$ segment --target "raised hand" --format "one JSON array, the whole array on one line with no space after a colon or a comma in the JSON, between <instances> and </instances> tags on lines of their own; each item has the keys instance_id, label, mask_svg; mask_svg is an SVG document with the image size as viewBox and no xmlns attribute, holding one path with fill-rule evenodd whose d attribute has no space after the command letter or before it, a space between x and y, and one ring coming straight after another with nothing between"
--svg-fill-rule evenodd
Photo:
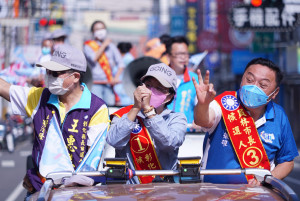
<instances>
[{"instance_id":1,"label":"raised hand","mask_svg":"<svg viewBox=\"0 0 300 201\"><path fill-rule=\"evenodd\" d=\"M107 38L103 41L102 45L105 47L106 47L112 42L111 39Z\"/></svg>"},{"instance_id":2,"label":"raised hand","mask_svg":"<svg viewBox=\"0 0 300 201\"><path fill-rule=\"evenodd\" d=\"M205 75L204 80L203 80L200 69L197 70L199 85L196 81L194 77L192 78L194 86L195 87L198 101L198 104L205 105L209 105L210 102L213 101L214 98L216 94L216 91L215 91L212 83L209 83L209 71L207 70Z\"/></svg>"},{"instance_id":3,"label":"raised hand","mask_svg":"<svg viewBox=\"0 0 300 201\"><path fill-rule=\"evenodd\" d=\"M150 106L151 90L149 90L144 84L142 85L137 87L137 88L134 93L134 107L141 109L148 109Z\"/></svg>"},{"instance_id":4,"label":"raised hand","mask_svg":"<svg viewBox=\"0 0 300 201\"><path fill-rule=\"evenodd\" d=\"M144 84L140 87L142 87L142 105L141 105L143 110L148 110L150 107L150 98L151 100L152 91L145 86L145 84Z\"/></svg>"},{"instance_id":5,"label":"raised hand","mask_svg":"<svg viewBox=\"0 0 300 201\"><path fill-rule=\"evenodd\" d=\"M140 110L142 109L144 110L150 108L150 100L151 94L152 92L143 84L142 86L138 86L134 92L134 104L132 108L128 113L127 116L131 121L135 121L137 115Z\"/></svg>"}]
</instances>

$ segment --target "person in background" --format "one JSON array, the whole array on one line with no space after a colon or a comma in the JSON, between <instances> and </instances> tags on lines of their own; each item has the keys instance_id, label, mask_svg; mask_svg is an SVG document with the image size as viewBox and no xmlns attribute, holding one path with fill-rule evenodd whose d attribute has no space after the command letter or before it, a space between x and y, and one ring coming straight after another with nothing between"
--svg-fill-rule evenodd
<instances>
[{"instance_id":1,"label":"person in background","mask_svg":"<svg viewBox=\"0 0 300 201\"><path fill-rule=\"evenodd\" d=\"M169 41L172 38L167 34L163 34L158 38L154 38L150 40L146 43L145 51L144 55L147 56L153 57L159 60L167 65L169 65L169 61L167 56L166 55L166 46L168 45Z\"/></svg>"},{"instance_id":2,"label":"person in background","mask_svg":"<svg viewBox=\"0 0 300 201\"><path fill-rule=\"evenodd\" d=\"M115 85L114 88L115 92L116 92L120 99L120 102L117 104L120 106L126 106L132 104L133 104L133 99L128 96L125 92L125 87L123 81L124 70L123 72L120 76L121 83ZM117 46L122 56L123 62L126 68L130 62L132 62L134 59L133 55L130 53L131 47L132 49L132 44L129 42L119 42Z\"/></svg>"},{"instance_id":3,"label":"person in background","mask_svg":"<svg viewBox=\"0 0 300 201\"><path fill-rule=\"evenodd\" d=\"M67 32L63 29L57 29L53 31L51 35L51 37L53 41L53 47L54 49L58 46L57 45L65 44L66 40L68 36Z\"/></svg>"},{"instance_id":4,"label":"person in background","mask_svg":"<svg viewBox=\"0 0 300 201\"><path fill-rule=\"evenodd\" d=\"M47 62L45 61L50 61L51 57L51 51L53 46L53 42L52 38L51 33L46 33L43 39L42 38L41 49L41 54L36 63Z\"/></svg>"},{"instance_id":5,"label":"person in background","mask_svg":"<svg viewBox=\"0 0 300 201\"><path fill-rule=\"evenodd\" d=\"M140 87L139 85L134 92L134 104L120 109L111 115L112 123L106 139L107 143L114 147L116 151L116 157L126 158L129 160L130 168L137 170L157 170L161 169L168 170L173 170L177 168L177 159L179 148L184 142L187 123L186 118L184 114L175 112L168 110L166 106L172 101L176 93L176 74L171 68L163 63L150 65L146 74L141 79L143 83ZM146 176L144 177L135 177L128 182L130 183L147 183L152 182L153 176Z\"/></svg>"},{"instance_id":6,"label":"person in background","mask_svg":"<svg viewBox=\"0 0 300 201\"><path fill-rule=\"evenodd\" d=\"M91 26L91 31L93 35L94 39L93 40L89 40L84 43L84 52L92 72L93 78L93 83L92 92L96 95L103 99L109 106L118 105L120 100L119 96L115 92L113 88L115 84L121 83L120 76L125 66L124 65L122 57L119 51L114 43L112 43L111 39L107 37L107 29L105 24L101 21L96 20ZM112 72L116 72L115 74Z\"/></svg>"},{"instance_id":7,"label":"person in background","mask_svg":"<svg viewBox=\"0 0 300 201\"><path fill-rule=\"evenodd\" d=\"M189 125L187 131L198 131L199 127L194 124L194 108L197 102L196 91L193 85L192 77L197 78L197 74L193 72L188 70L187 66L189 61L189 56L188 47L189 43L185 36L176 36L171 38L167 44L166 53L169 59L170 63L170 67L176 72L177 78L177 93L172 103L168 105L168 109L170 109L176 112L181 112L185 114Z\"/></svg>"},{"instance_id":8,"label":"person in background","mask_svg":"<svg viewBox=\"0 0 300 201\"><path fill-rule=\"evenodd\" d=\"M263 168L271 171L272 176L279 179L283 179L292 171L294 164L294 158L299 155L290 125L289 121L282 107L273 102L279 92L280 83L283 77L279 67L275 65L272 61L262 58L255 58L248 63L245 69L240 86L239 91L227 91L215 97L216 93L213 87L213 84L209 82L209 72L207 70L203 81L200 70L197 71L199 83L193 78L194 85L196 89L198 101L194 111L195 119L196 124L206 129L207 132L204 140L203 163L203 169L229 169L252 168ZM204 182L219 183L248 183L252 185L259 185L260 183L251 176L242 174L240 175L204 175Z\"/></svg>"},{"instance_id":9,"label":"person in background","mask_svg":"<svg viewBox=\"0 0 300 201\"><path fill-rule=\"evenodd\" d=\"M51 33L47 33L43 39L42 38L41 47L41 54L36 62L37 63L45 62L50 61L51 57L51 54L53 46L53 42L51 37ZM46 69L37 67L34 67L32 74L28 80L27 82L36 87L44 87L45 85L44 80L45 82L45 79Z\"/></svg>"},{"instance_id":10,"label":"person in background","mask_svg":"<svg viewBox=\"0 0 300 201\"><path fill-rule=\"evenodd\" d=\"M133 61L134 59L133 55L130 52L130 51L132 48L132 44L129 42L121 42L119 43L118 43L117 47L119 50L123 59L123 62L126 67L127 67L129 63Z\"/></svg>"},{"instance_id":11,"label":"person in background","mask_svg":"<svg viewBox=\"0 0 300 201\"><path fill-rule=\"evenodd\" d=\"M40 63L36 66L46 68L46 88L28 87L24 87L10 84L0 78L0 96L4 98L11 103L12 113L33 118L34 130L34 140L32 154L34 168L28 170L24 179L23 184L24 188L28 190L29 194L40 190L46 175L41 175L39 169L40 161L44 148L51 119L55 116L58 121L64 141L67 147L71 162L75 169L79 165L89 148L93 143L101 130L104 129L109 121L108 116L108 109L103 100L91 93L82 81L83 76L86 71L87 63L83 52L69 45L64 44L58 46L54 51L50 61Z\"/></svg>"}]
</instances>

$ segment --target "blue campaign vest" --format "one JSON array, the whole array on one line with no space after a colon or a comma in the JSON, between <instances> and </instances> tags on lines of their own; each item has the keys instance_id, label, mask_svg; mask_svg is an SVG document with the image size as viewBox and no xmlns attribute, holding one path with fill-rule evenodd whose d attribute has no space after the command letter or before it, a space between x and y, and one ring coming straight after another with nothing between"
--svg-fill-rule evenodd
<instances>
[{"instance_id":1,"label":"blue campaign vest","mask_svg":"<svg viewBox=\"0 0 300 201\"><path fill-rule=\"evenodd\" d=\"M192 77L195 77L196 80L198 80L197 75L196 73L189 71L186 69L184 74L184 78L182 79L180 84L177 89L176 95L174 99L171 104L168 105L167 108L176 112L180 112L184 113L187 119L188 124L192 123L194 119L194 109L195 103L196 91L194 85L192 81Z\"/></svg>"}]
</instances>

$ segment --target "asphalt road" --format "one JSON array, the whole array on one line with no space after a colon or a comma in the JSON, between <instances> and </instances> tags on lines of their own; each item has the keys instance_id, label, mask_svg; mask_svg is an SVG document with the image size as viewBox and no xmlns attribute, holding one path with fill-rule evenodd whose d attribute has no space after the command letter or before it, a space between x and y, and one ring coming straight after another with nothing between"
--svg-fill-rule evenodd
<instances>
[{"instance_id":1,"label":"asphalt road","mask_svg":"<svg viewBox=\"0 0 300 201\"><path fill-rule=\"evenodd\" d=\"M21 143L17 144L13 153L9 153L9 152L5 150L1 150L0 155L0 173L1 177L0 184L0 201L19 201L24 200L26 195L26 191L22 185L22 181L25 174L26 168L26 164L27 156L31 154L32 143L28 140Z\"/></svg>"},{"instance_id":2,"label":"asphalt road","mask_svg":"<svg viewBox=\"0 0 300 201\"><path fill-rule=\"evenodd\" d=\"M32 145L28 140L17 145L14 153L9 153L6 151L1 150L0 153L0 196L0 201L20 201L24 200L26 193L25 189L22 186L22 181L25 174L26 168L26 160L27 156L31 154ZM294 169L290 175L283 180L297 193L300 199L300 156L295 161L295 165Z\"/></svg>"}]
</instances>

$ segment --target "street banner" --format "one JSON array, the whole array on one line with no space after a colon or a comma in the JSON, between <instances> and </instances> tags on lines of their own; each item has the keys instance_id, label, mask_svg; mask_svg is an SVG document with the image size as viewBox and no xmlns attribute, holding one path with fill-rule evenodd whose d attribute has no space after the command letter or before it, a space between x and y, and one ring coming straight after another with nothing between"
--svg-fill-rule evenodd
<instances>
[{"instance_id":1,"label":"street banner","mask_svg":"<svg viewBox=\"0 0 300 201\"><path fill-rule=\"evenodd\" d=\"M186 0L186 13L185 17L186 21L186 38L188 39L189 43L189 48L188 46L189 53L193 54L197 52L198 51L197 42L197 38L199 31L199 4L200 0Z\"/></svg>"}]
</instances>

